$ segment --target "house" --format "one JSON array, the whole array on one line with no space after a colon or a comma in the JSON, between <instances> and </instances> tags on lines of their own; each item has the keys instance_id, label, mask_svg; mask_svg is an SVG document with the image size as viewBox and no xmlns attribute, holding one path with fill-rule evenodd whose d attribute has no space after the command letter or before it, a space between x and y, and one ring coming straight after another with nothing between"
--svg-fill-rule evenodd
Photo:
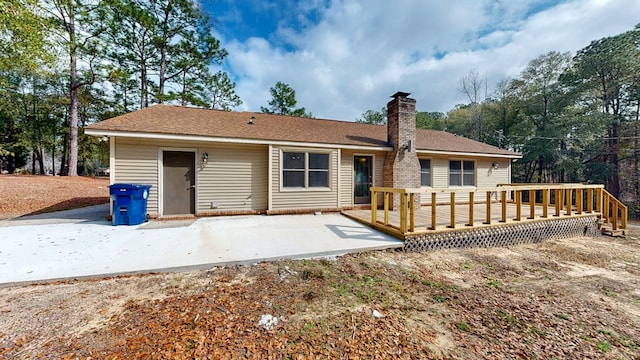
<instances>
[{"instance_id":1,"label":"house","mask_svg":"<svg viewBox=\"0 0 640 360\"><path fill-rule=\"evenodd\" d=\"M521 158L520 154L441 131L415 129L416 101L407 93L397 92L388 104L388 126L341 121L301 118L250 112L233 112L163 105L157 105L96 123L85 128L85 134L110 138L110 183L140 183L152 185L147 208L150 216L257 214L296 213L350 209L370 204L370 186L418 188L488 187L511 182L511 160Z\"/></svg>"}]
</instances>

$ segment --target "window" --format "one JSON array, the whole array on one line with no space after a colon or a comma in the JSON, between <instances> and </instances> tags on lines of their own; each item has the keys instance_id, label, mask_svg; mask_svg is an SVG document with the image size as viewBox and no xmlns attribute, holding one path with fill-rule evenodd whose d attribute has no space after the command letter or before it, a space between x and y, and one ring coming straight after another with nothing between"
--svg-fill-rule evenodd
<instances>
[{"instance_id":1,"label":"window","mask_svg":"<svg viewBox=\"0 0 640 360\"><path fill-rule=\"evenodd\" d=\"M421 170L421 186L431 186L431 163L430 159L419 159Z\"/></svg>"},{"instance_id":2,"label":"window","mask_svg":"<svg viewBox=\"0 0 640 360\"><path fill-rule=\"evenodd\" d=\"M474 161L470 161L450 160L449 179L449 186L475 186L475 165Z\"/></svg>"},{"instance_id":3,"label":"window","mask_svg":"<svg viewBox=\"0 0 640 360\"><path fill-rule=\"evenodd\" d=\"M284 153L283 164L283 187L304 187L305 163L305 153L292 153Z\"/></svg>"},{"instance_id":4,"label":"window","mask_svg":"<svg viewBox=\"0 0 640 360\"><path fill-rule=\"evenodd\" d=\"M289 188L329 187L329 153L289 152L283 152L282 186Z\"/></svg>"}]
</instances>

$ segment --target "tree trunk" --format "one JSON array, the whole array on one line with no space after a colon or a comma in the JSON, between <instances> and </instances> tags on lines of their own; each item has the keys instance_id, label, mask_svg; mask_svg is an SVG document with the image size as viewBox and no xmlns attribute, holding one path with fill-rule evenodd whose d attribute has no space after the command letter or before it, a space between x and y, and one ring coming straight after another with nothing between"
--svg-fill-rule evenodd
<instances>
[{"instance_id":1,"label":"tree trunk","mask_svg":"<svg viewBox=\"0 0 640 360\"><path fill-rule=\"evenodd\" d=\"M67 30L69 34L70 46L70 101L69 148L69 163L67 175L70 176L77 176L78 148L78 98L77 59L77 50L75 28L75 19L73 6L69 6L69 18L67 26Z\"/></svg>"},{"instance_id":2,"label":"tree trunk","mask_svg":"<svg viewBox=\"0 0 640 360\"><path fill-rule=\"evenodd\" d=\"M609 137L609 161L612 167L613 167L611 175L609 179L608 190L614 197L619 198L620 196L620 186L619 175L620 169L619 165L618 144L618 137L619 129L617 124L613 124L610 126Z\"/></svg>"},{"instance_id":3,"label":"tree trunk","mask_svg":"<svg viewBox=\"0 0 640 360\"><path fill-rule=\"evenodd\" d=\"M44 152L42 148L41 147L37 149L39 171L41 175L46 175L46 172L44 166Z\"/></svg>"},{"instance_id":4,"label":"tree trunk","mask_svg":"<svg viewBox=\"0 0 640 360\"><path fill-rule=\"evenodd\" d=\"M141 67L140 82L141 95L140 100L140 109L148 107L148 95L147 76L147 72L146 65L143 63Z\"/></svg>"},{"instance_id":5,"label":"tree trunk","mask_svg":"<svg viewBox=\"0 0 640 360\"><path fill-rule=\"evenodd\" d=\"M68 168L68 151L69 137L68 133L65 132L63 140L62 156L60 169L60 173L61 177L66 175L66 171Z\"/></svg>"},{"instance_id":6,"label":"tree trunk","mask_svg":"<svg viewBox=\"0 0 640 360\"><path fill-rule=\"evenodd\" d=\"M640 143L638 127L638 123L639 121L638 116L640 112L640 102L638 107L636 115L636 123L634 129L635 140L634 141L634 177L633 175L634 183L634 206L635 218L640 220L640 158L639 154L640 150Z\"/></svg>"},{"instance_id":7,"label":"tree trunk","mask_svg":"<svg viewBox=\"0 0 640 360\"><path fill-rule=\"evenodd\" d=\"M159 73L159 78L158 103L163 104L164 102L164 93L166 77L166 54L167 50L163 43L161 50L160 66Z\"/></svg>"},{"instance_id":8,"label":"tree trunk","mask_svg":"<svg viewBox=\"0 0 640 360\"><path fill-rule=\"evenodd\" d=\"M54 140L51 152L52 160L52 174L54 177L56 173L55 170L55 138L54 136Z\"/></svg>"},{"instance_id":9,"label":"tree trunk","mask_svg":"<svg viewBox=\"0 0 640 360\"><path fill-rule=\"evenodd\" d=\"M35 170L36 164L36 151L35 147L33 148L32 149L32 158L31 156L32 164L32 175L36 175L36 168Z\"/></svg>"}]
</instances>

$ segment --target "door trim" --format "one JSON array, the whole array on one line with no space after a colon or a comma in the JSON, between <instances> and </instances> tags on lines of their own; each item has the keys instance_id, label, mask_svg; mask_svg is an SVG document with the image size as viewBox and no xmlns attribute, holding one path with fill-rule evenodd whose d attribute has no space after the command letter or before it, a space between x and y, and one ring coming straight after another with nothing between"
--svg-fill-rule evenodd
<instances>
[{"instance_id":1,"label":"door trim","mask_svg":"<svg viewBox=\"0 0 640 360\"><path fill-rule=\"evenodd\" d=\"M354 166L356 157L371 157L371 163L370 165L371 169L371 188L376 186L376 154L357 153L353 153L351 157L351 170L352 174L351 185L351 201L353 206L360 205L364 204L356 204L355 199L355 185L356 181L355 176L356 176L355 172L355 168Z\"/></svg>"},{"instance_id":2,"label":"door trim","mask_svg":"<svg viewBox=\"0 0 640 360\"><path fill-rule=\"evenodd\" d=\"M159 216L164 216L163 201L163 172L164 168L163 161L163 155L164 151L189 152L194 153L194 165L193 163L195 178L194 209L194 216L197 212L198 204L198 187L199 181L198 177L199 169L197 166L199 153L197 148L192 148L164 147L158 147L158 171L157 175L158 181L158 189L157 193L158 199L158 212Z\"/></svg>"}]
</instances>

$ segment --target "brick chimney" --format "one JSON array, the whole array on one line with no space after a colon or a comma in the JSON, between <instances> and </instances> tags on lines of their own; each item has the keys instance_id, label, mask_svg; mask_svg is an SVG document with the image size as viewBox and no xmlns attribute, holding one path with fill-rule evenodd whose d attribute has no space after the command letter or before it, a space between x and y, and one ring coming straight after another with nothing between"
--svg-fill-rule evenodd
<instances>
[{"instance_id":1,"label":"brick chimney","mask_svg":"<svg viewBox=\"0 0 640 360\"><path fill-rule=\"evenodd\" d=\"M389 145L394 148L386 156L383 169L383 187L406 188L420 188L420 164L415 150L416 132L416 99L407 98L411 93L398 92L391 97L393 98L387 105L387 128ZM398 209L400 202L399 196L393 196L393 209ZM414 200L417 208L420 206L420 200L418 195Z\"/></svg>"}]
</instances>

